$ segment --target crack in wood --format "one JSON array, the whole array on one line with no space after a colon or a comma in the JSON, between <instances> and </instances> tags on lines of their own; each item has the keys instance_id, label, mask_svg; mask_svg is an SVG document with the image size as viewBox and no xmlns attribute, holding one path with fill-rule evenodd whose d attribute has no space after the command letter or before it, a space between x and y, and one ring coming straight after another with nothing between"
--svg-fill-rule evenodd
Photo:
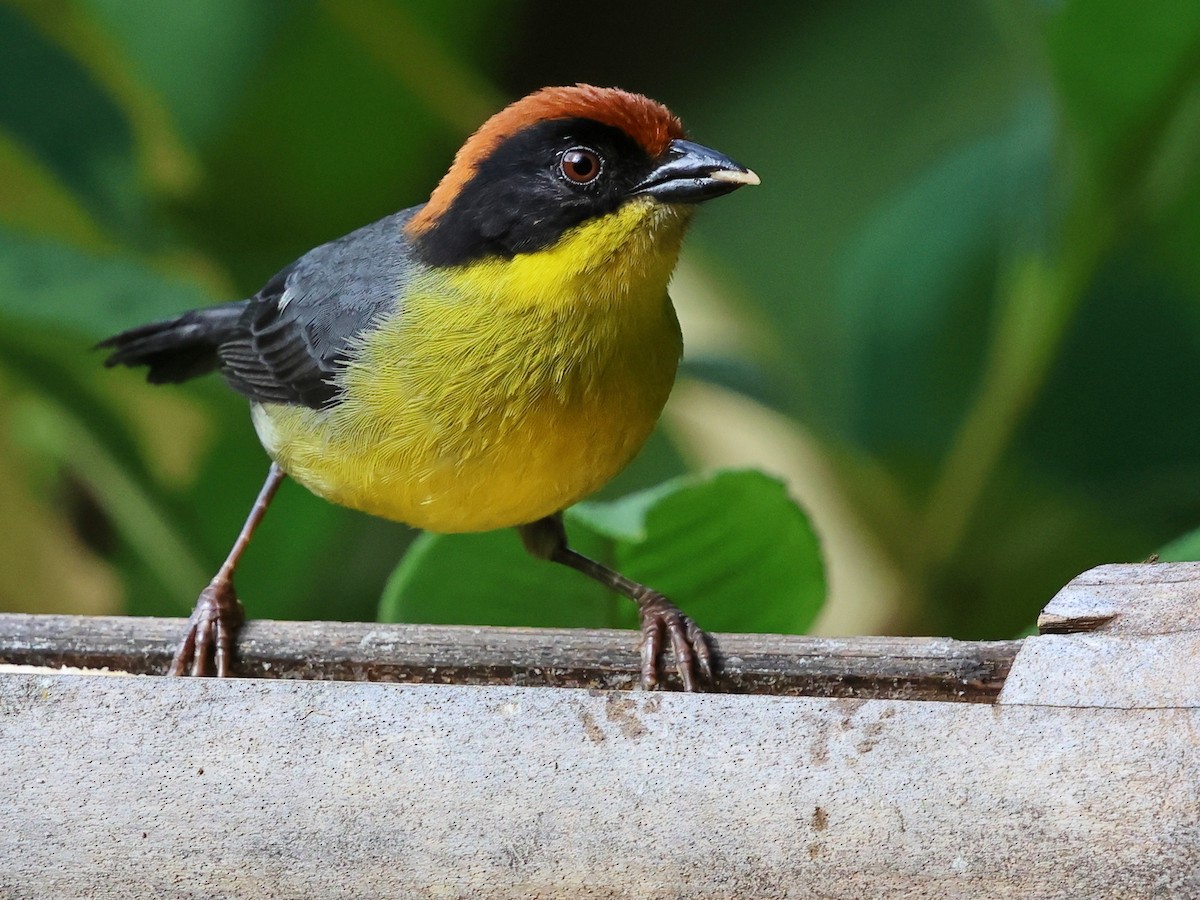
<instances>
[{"instance_id":1,"label":"crack in wood","mask_svg":"<svg viewBox=\"0 0 1200 900\"><path fill-rule=\"evenodd\" d=\"M1066 616L1049 613L1044 613L1038 619L1037 626L1041 634L1059 634L1086 633L1100 631L1106 628L1120 617L1118 613L1086 615L1074 615Z\"/></svg>"}]
</instances>

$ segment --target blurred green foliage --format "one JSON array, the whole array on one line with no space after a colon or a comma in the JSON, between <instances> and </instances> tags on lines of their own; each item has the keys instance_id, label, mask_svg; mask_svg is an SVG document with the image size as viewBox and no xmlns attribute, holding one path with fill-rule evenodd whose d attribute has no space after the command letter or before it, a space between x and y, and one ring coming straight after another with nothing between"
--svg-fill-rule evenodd
<instances>
[{"instance_id":1,"label":"blurred green foliage","mask_svg":"<svg viewBox=\"0 0 1200 900\"><path fill-rule=\"evenodd\" d=\"M899 585L891 629L996 638L1020 631L1060 583L1093 563L1140 558L1200 522L1200 420L1190 402L1200 348L1200 11L1194 0L1023 2L772 2L740 16L714 0L654 5L615 0L581 26L574 11L540 0L149 3L144 0L0 0L0 504L0 606L182 614L224 554L266 468L241 401L216 381L152 390L134 372L104 372L86 346L113 331L201 304L247 295L305 249L425 197L468 130L507 100L544 84L582 81L631 87L669 103L698 138L753 166L764 181L701 216L685 256L712 280L732 317L760 325L753 348L709 345L685 358L685 373L766 405L813 440L837 492ZM254 617L369 618L411 532L331 506L286 483L238 576ZM389 584L385 614L433 617L432 574L479 541L504 558L518 543L510 534L422 541ZM588 522L596 507L576 514L573 535L670 590L691 574ZM740 606L703 581L720 608L689 608L706 627L806 628L814 608L797 598L792 617L764 617L748 584ZM661 432L606 497L654 486L700 454ZM797 536L789 576L803 580L814 558ZM775 518L726 523L770 539ZM591 599L594 621L620 621L607 598ZM542 607L528 614L542 621L580 621ZM687 546L697 563L725 558ZM564 607L587 586L562 587Z\"/></svg>"}]
</instances>

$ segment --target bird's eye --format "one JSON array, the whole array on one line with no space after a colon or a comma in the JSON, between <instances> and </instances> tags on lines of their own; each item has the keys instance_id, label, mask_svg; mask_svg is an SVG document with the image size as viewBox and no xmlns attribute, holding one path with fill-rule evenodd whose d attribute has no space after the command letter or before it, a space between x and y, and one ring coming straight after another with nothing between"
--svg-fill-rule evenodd
<instances>
[{"instance_id":1,"label":"bird's eye","mask_svg":"<svg viewBox=\"0 0 1200 900\"><path fill-rule=\"evenodd\" d=\"M582 185L591 183L597 179L602 169L602 161L597 153L585 147L576 147L566 151L562 156L559 165L561 172L566 179L573 183Z\"/></svg>"}]
</instances>

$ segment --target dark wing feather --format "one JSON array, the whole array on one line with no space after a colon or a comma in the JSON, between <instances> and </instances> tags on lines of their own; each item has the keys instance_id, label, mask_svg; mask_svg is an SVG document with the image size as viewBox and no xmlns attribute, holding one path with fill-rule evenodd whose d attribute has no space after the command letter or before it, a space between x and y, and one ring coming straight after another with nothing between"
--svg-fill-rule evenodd
<instances>
[{"instance_id":1,"label":"dark wing feather","mask_svg":"<svg viewBox=\"0 0 1200 900\"><path fill-rule=\"evenodd\" d=\"M381 317L398 310L404 290L419 263L414 260L402 228L415 208L387 217L328 244L316 248L273 277L248 303L240 321L236 336L222 343L218 350L220 371L235 390L254 400L322 408L338 401L335 377L346 362L356 337Z\"/></svg>"}]
</instances>

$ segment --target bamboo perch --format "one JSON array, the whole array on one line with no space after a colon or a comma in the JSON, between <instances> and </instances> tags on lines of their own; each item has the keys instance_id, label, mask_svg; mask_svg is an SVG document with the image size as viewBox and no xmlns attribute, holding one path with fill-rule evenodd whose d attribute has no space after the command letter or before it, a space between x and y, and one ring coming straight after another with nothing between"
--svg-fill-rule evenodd
<instances>
[{"instance_id":1,"label":"bamboo perch","mask_svg":"<svg viewBox=\"0 0 1200 900\"><path fill-rule=\"evenodd\" d=\"M638 682L640 670L636 632L603 630L494 628L318 622L251 621L240 635L235 675L303 679L605 688L634 688ZM718 690L738 693L991 702L998 693L1021 642L961 642L945 639L895 638L820 639L800 636L732 634L716 636L722 675ZM19 615L0 615L0 663L38 666L107 669L138 674L164 673L183 628L183 620Z\"/></svg>"},{"instance_id":2,"label":"bamboo perch","mask_svg":"<svg viewBox=\"0 0 1200 900\"><path fill-rule=\"evenodd\" d=\"M730 688L790 694L694 694L500 685L497 680L610 687L632 682L638 672L629 633L254 623L245 634L243 669L296 678L409 679L421 684L371 684L312 680L140 678L56 673L0 673L0 777L8 826L0 831L0 898L396 898L433 896L483 898L1103 898L1200 897L1200 565L1101 567L1071 582L1045 610L1052 633L1000 645L906 639L816 640L767 636L720 636ZM164 664L178 622L12 617L0 618L0 659L24 663L114 665L145 671ZM1012 663L976 680L993 686L956 697L950 683L984 658ZM973 703L861 698L866 689L898 695L991 701ZM861 693L837 697L793 696L806 688Z\"/></svg>"}]
</instances>

